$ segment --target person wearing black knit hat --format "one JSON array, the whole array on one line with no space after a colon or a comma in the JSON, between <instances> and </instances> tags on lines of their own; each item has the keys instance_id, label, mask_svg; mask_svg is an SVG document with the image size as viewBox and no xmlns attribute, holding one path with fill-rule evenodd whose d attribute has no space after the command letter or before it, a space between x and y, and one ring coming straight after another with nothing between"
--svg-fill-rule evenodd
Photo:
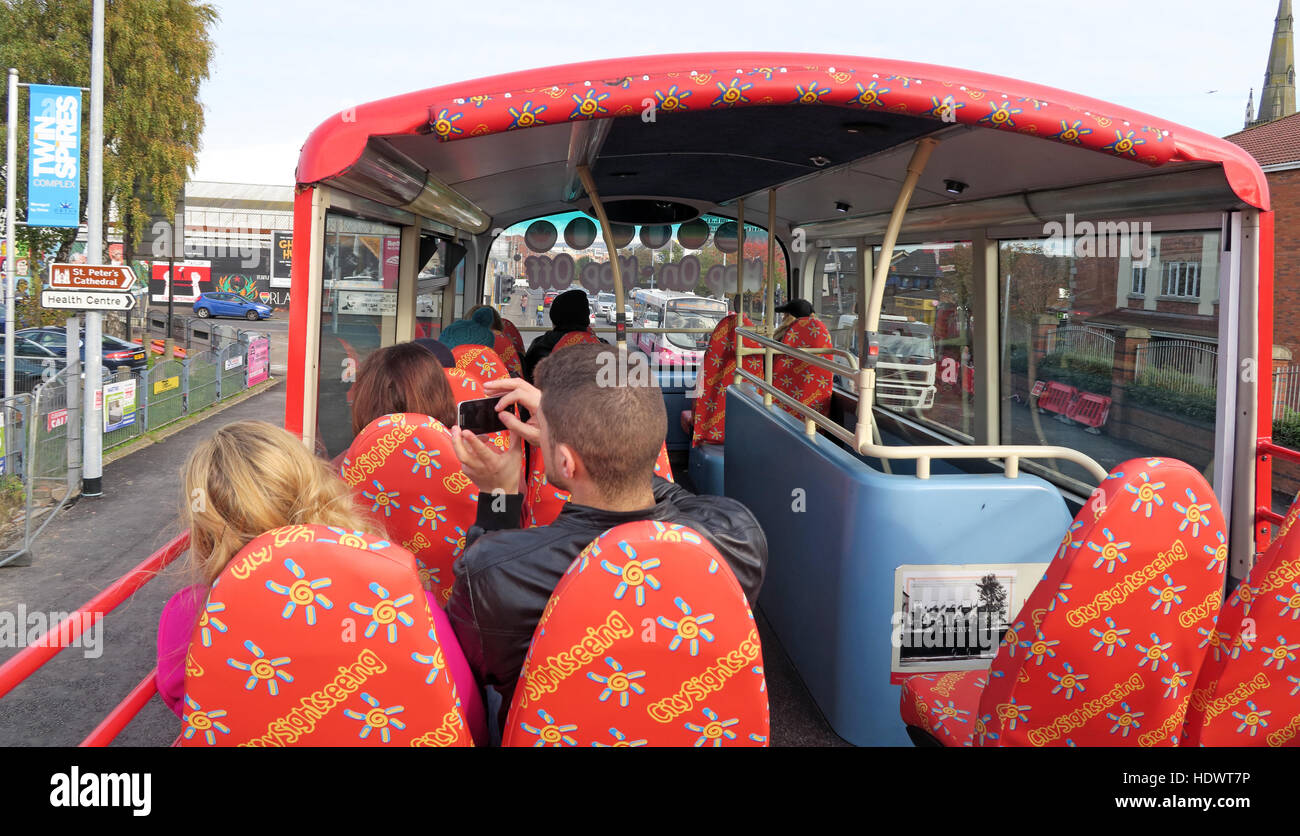
<instances>
[{"instance_id":1,"label":"person wearing black knit hat","mask_svg":"<svg viewBox=\"0 0 1300 836\"><path fill-rule=\"evenodd\" d=\"M541 360L548 356L562 337L574 331L586 331L590 325L590 306L587 295L583 290L574 288L559 295L553 300L550 310L550 317L553 328L537 337L528 348L522 364L523 375L526 381L532 382L534 369Z\"/></svg>"}]
</instances>

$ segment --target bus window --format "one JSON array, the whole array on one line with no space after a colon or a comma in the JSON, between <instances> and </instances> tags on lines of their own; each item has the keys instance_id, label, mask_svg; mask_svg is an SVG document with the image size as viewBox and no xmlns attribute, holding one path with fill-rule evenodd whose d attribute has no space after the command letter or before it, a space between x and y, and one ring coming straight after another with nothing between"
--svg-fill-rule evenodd
<instances>
[{"instance_id":1,"label":"bus window","mask_svg":"<svg viewBox=\"0 0 1300 836\"><path fill-rule=\"evenodd\" d=\"M425 234L421 236L419 256L422 265L417 275L416 308L416 320L413 335L417 338L424 337L437 338L441 331L441 322L445 295L450 275L460 269L463 263L464 249L439 237Z\"/></svg>"},{"instance_id":2,"label":"bus window","mask_svg":"<svg viewBox=\"0 0 1300 836\"><path fill-rule=\"evenodd\" d=\"M969 242L956 242L897 246L886 277L881 318L881 354L876 397L881 406L905 412L970 440L974 433L974 369L972 365L972 321L969 313L973 297L971 247Z\"/></svg>"},{"instance_id":3,"label":"bus window","mask_svg":"<svg viewBox=\"0 0 1300 836\"><path fill-rule=\"evenodd\" d=\"M359 364L376 349L395 340L396 326L398 263L401 228L331 212L326 215L323 259L317 409L318 437L331 457L345 450L351 440L351 390Z\"/></svg>"},{"instance_id":4,"label":"bus window","mask_svg":"<svg viewBox=\"0 0 1300 836\"><path fill-rule=\"evenodd\" d=\"M1112 247L1078 239L1069 252L1063 241L1004 241L999 246L1001 315L1004 321L1002 438L1004 443L1061 445L1083 451L1108 468L1132 457L1160 455L1181 459L1202 470L1213 460L1217 390L1219 231L1153 233ZM1087 481L1084 473L1068 463L1045 461L1066 477Z\"/></svg>"}]
</instances>

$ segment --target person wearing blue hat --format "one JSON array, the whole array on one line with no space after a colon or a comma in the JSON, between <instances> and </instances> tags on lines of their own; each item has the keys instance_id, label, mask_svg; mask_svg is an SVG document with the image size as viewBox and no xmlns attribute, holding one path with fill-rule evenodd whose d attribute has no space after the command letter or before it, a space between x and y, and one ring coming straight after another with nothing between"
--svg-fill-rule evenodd
<instances>
[{"instance_id":1,"label":"person wearing blue hat","mask_svg":"<svg viewBox=\"0 0 1300 836\"><path fill-rule=\"evenodd\" d=\"M481 306L472 311L469 318L459 320L446 327L438 337L438 341L450 349L462 345L480 345L491 348L494 344L495 337L492 328L494 321L494 311L486 306Z\"/></svg>"}]
</instances>

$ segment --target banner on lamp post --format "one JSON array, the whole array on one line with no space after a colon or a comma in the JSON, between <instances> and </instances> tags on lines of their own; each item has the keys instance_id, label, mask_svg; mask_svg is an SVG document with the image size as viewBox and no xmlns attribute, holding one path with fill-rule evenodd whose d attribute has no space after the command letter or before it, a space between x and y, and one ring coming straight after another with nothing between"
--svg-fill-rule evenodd
<instances>
[{"instance_id":1,"label":"banner on lamp post","mask_svg":"<svg viewBox=\"0 0 1300 836\"><path fill-rule=\"evenodd\" d=\"M75 228L79 226L80 200L81 90L75 87L31 85L29 89L30 119L27 223L32 226Z\"/></svg>"}]
</instances>

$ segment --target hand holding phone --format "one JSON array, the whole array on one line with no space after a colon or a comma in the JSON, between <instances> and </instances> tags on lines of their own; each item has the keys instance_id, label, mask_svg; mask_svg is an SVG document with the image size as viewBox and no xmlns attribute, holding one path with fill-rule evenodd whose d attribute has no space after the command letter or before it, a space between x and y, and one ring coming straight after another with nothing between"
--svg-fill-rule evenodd
<instances>
[{"instance_id":1,"label":"hand holding phone","mask_svg":"<svg viewBox=\"0 0 1300 836\"><path fill-rule=\"evenodd\" d=\"M458 426L477 435L483 435L507 429L501 419L497 409L502 397L494 397L468 400L461 402L458 406Z\"/></svg>"}]
</instances>

